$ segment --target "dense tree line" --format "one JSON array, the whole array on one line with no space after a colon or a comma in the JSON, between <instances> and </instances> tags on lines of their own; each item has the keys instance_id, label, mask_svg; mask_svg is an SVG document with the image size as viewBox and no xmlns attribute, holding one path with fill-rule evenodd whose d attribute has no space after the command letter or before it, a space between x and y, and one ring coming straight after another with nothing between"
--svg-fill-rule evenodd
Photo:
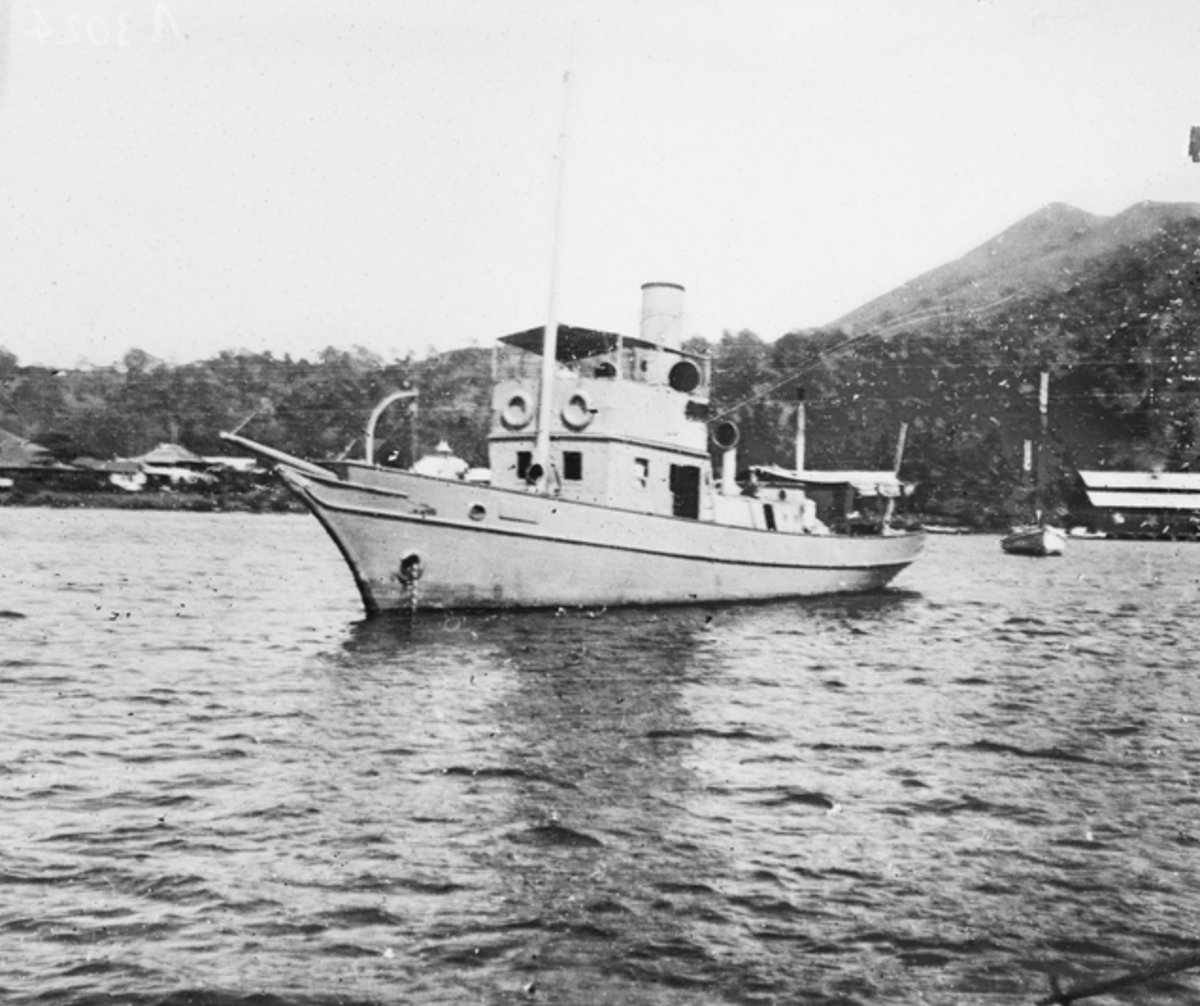
<instances>
[{"instance_id":1,"label":"dense tree line","mask_svg":"<svg viewBox=\"0 0 1200 1006\"><path fill-rule=\"evenodd\" d=\"M101 458L137 456L161 442L177 442L205 456L229 453L218 432L240 428L249 436L304 457L360 456L366 418L376 403L389 391L419 388L417 405L398 405L385 414L377 432L380 451L395 452L403 464L432 449L440 437L450 438L459 451L483 464L488 421L490 354L483 350L459 350L418 361L408 358L389 362L359 347L348 351L330 347L314 361L272 355L224 352L210 360L169 367L140 350L131 350L117 367L70 371L20 366L14 355L0 348L0 427L54 449L65 457L85 455Z\"/></svg>"}]
</instances>

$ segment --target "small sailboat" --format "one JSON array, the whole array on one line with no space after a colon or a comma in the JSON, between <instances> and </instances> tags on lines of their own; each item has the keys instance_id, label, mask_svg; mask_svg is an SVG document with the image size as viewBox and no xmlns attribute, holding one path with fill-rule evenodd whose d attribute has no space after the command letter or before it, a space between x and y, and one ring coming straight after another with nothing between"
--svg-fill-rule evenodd
<instances>
[{"instance_id":1,"label":"small sailboat","mask_svg":"<svg viewBox=\"0 0 1200 1006\"><path fill-rule=\"evenodd\" d=\"M1064 555L1067 535L1060 529L1039 521L1032 525L1016 528L1001 539L1001 548L1007 553L1039 557Z\"/></svg>"},{"instance_id":2,"label":"small sailboat","mask_svg":"<svg viewBox=\"0 0 1200 1006\"><path fill-rule=\"evenodd\" d=\"M1037 462L1034 468L1034 485L1036 508L1034 522L1016 527L1001 539L1001 547L1006 553L1036 557L1059 556L1064 555L1067 535L1065 531L1050 524L1044 520L1041 506L1044 460L1042 445L1046 442L1048 419L1048 396L1049 374L1043 370L1040 377L1039 409L1041 440L1038 446ZM1029 442L1026 441L1028 469Z\"/></svg>"}]
</instances>

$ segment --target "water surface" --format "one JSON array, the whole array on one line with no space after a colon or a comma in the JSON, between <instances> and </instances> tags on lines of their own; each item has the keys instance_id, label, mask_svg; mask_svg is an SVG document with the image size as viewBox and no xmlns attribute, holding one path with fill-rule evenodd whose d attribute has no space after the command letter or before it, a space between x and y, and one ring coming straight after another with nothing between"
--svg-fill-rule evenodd
<instances>
[{"instance_id":1,"label":"water surface","mask_svg":"<svg viewBox=\"0 0 1200 1006\"><path fill-rule=\"evenodd\" d=\"M920 561L883 594L751 606L362 620L356 593L336 551L310 517L6 509L0 514L0 1000L17 1006L103 1004L645 1003L1018 1004L1045 996L1049 974L1091 981L1196 947L1200 888L1200 690L1196 678L1200 544L1074 541L1063 559L1032 560L1001 554L996 538L933 538ZM1200 978L1190 972L1101 1002L1197 1002Z\"/></svg>"}]
</instances>

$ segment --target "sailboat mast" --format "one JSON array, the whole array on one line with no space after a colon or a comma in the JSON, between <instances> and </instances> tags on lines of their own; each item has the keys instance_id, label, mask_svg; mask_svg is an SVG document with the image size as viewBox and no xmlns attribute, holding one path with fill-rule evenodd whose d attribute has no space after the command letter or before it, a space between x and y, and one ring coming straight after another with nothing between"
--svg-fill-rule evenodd
<instances>
[{"instance_id":1,"label":"sailboat mast","mask_svg":"<svg viewBox=\"0 0 1200 1006\"><path fill-rule=\"evenodd\" d=\"M1049 374L1048 370L1042 370L1040 374L1039 389L1039 435L1035 463L1035 503L1039 521L1042 515L1046 467L1045 461L1048 430L1048 402Z\"/></svg>"},{"instance_id":2,"label":"sailboat mast","mask_svg":"<svg viewBox=\"0 0 1200 1006\"><path fill-rule=\"evenodd\" d=\"M540 469L537 482L538 491L544 494L549 493L551 485L550 433L553 415L554 385L557 367L558 315L558 290L560 277L566 171L566 161L572 73L569 64L563 78L564 88L562 124L558 141L550 286L547 319L543 337L542 360L537 433L535 445L535 461Z\"/></svg>"},{"instance_id":3,"label":"sailboat mast","mask_svg":"<svg viewBox=\"0 0 1200 1006\"><path fill-rule=\"evenodd\" d=\"M1039 400L1040 434L1044 442L1047 435L1048 427L1048 402L1049 372L1044 370L1040 374Z\"/></svg>"}]
</instances>

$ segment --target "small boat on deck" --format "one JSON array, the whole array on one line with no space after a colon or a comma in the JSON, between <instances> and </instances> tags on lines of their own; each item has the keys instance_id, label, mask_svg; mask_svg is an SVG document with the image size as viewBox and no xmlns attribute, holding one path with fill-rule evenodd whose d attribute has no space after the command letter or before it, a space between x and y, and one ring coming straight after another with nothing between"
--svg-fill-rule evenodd
<instances>
[{"instance_id":1,"label":"small boat on deck","mask_svg":"<svg viewBox=\"0 0 1200 1006\"><path fill-rule=\"evenodd\" d=\"M1039 557L1064 555L1066 546L1066 533L1062 530L1043 523L1035 525L1017 528L1001 539L1001 548L1007 553Z\"/></svg>"},{"instance_id":2,"label":"small boat on deck","mask_svg":"<svg viewBox=\"0 0 1200 1006\"><path fill-rule=\"evenodd\" d=\"M642 330L638 337L552 324L503 337L495 357L489 456L489 485L378 466L373 458L374 424L387 400L370 417L364 459L309 462L229 432L221 436L269 462L323 525L347 562L368 614L423 609L490 609L752 601L871 590L883 587L916 558L925 540L919 532L893 530L883 519L870 530L829 526L799 478L752 489L736 481L737 427L709 419L710 360L681 348L683 287L667 282L643 286ZM722 455L721 476L715 476L708 449L710 437Z\"/></svg>"}]
</instances>

